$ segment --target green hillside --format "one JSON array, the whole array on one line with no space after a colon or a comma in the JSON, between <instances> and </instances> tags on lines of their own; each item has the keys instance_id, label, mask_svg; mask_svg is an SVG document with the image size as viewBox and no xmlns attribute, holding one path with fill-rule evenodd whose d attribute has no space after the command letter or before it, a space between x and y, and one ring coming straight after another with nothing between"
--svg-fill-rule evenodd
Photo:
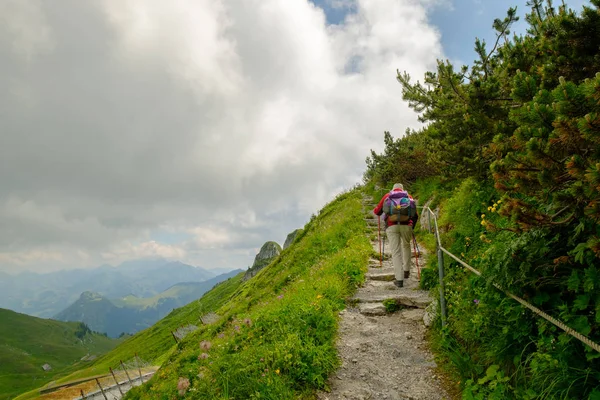
<instances>
[{"instance_id":1,"label":"green hillside","mask_svg":"<svg viewBox=\"0 0 600 400\"><path fill-rule=\"evenodd\" d=\"M188 380L190 384L184 397L221 398L253 398L258 395L262 398L283 399L311 398L316 388L323 388L329 375L337 367L338 361L335 348L338 312L345 307L345 300L363 280L368 258L372 251L366 235L359 190L355 190L338 197L309 222L299 238L264 269L237 289L228 301L214 311L223 317L219 323L205 326L186 337L170 354L154 379L142 388L135 389L128 394L127 399L172 398L178 394L178 382Z\"/></svg>"},{"instance_id":2,"label":"green hillside","mask_svg":"<svg viewBox=\"0 0 600 400\"><path fill-rule=\"evenodd\" d=\"M84 292L77 301L53 318L63 321L82 321L93 330L99 332L105 332L110 337L119 337L123 332L131 334L140 331L149 327L173 310L201 297L204 293L220 282L237 274L242 270L235 270L201 282L189 282L179 283L154 296L147 298L140 298L133 295L118 299L109 299L97 293L89 292Z\"/></svg>"},{"instance_id":3,"label":"green hillside","mask_svg":"<svg viewBox=\"0 0 600 400\"><path fill-rule=\"evenodd\" d=\"M84 324L72 322L69 323L37 318L0 308L0 336L2 340L0 344L0 399L7 399L32 388L40 386L75 369L83 367L91 362L80 360L86 356L99 356L116 346L120 342L98 334L91 333ZM48 371L41 369L44 364L49 364L52 369Z\"/></svg>"},{"instance_id":4,"label":"green hillside","mask_svg":"<svg viewBox=\"0 0 600 400\"><path fill-rule=\"evenodd\" d=\"M227 301L235 290L239 287L243 273L243 271L236 276L218 284L200 299L173 311L167 316L151 327L128 338L117 347L102 357L98 358L93 364L75 371L57 380L56 383L63 383L82 378L105 374L109 371L109 367L118 368L121 360L126 363L134 361L136 351L142 363L149 365L160 365L175 347L175 343L171 333L184 325L193 324L200 324L200 318L208 312L217 308ZM37 397L39 391L35 389L18 397L19 400L28 399Z\"/></svg>"},{"instance_id":5,"label":"green hillside","mask_svg":"<svg viewBox=\"0 0 600 400\"><path fill-rule=\"evenodd\" d=\"M111 299L111 302L118 307L126 307L140 309L142 310L152 308L158 309L167 307L176 308L183 306L194 300L199 298L214 286L219 283L238 274L243 271L238 269L201 282L186 282L178 283L158 294L151 297L143 298L131 295L116 299Z\"/></svg>"},{"instance_id":6,"label":"green hillside","mask_svg":"<svg viewBox=\"0 0 600 400\"><path fill-rule=\"evenodd\" d=\"M249 398L259 392L268 398L287 399L309 397L318 388L323 388L327 378L337 365L337 358L334 344L337 327L337 313L345 307L345 300L363 280L368 258L372 251L366 236L359 191L355 190L340 196L311 219L299 237L270 264L247 282L241 282L244 272L218 285L200 299L174 311L153 326L133 336L89 367L76 372L60 381L65 381L105 373L109 367L116 367L120 361L132 360L136 351L145 363L162 366L150 383L127 394L129 399L171 398L177 394L178 380L183 377L190 380L190 399L194 391L205 393L207 398ZM178 345L170 332L187 325L195 325L199 328L186 336ZM212 311L219 316L219 321L203 326L200 317ZM199 341L211 341L210 350L200 351ZM198 358L203 351L209 355L205 360ZM31 398L31 394L19 398Z\"/></svg>"}]
</instances>

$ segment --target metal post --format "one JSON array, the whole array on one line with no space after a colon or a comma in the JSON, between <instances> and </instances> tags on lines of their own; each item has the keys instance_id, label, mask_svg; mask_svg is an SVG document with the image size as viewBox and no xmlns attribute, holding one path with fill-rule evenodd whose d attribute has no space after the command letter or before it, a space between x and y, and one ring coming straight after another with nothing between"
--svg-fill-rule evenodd
<instances>
[{"instance_id":1,"label":"metal post","mask_svg":"<svg viewBox=\"0 0 600 400\"><path fill-rule=\"evenodd\" d=\"M138 356L136 351L135 355L136 361L136 365L137 365L140 378L141 383L143 384L143 380L141 370Z\"/></svg>"},{"instance_id":2,"label":"metal post","mask_svg":"<svg viewBox=\"0 0 600 400\"><path fill-rule=\"evenodd\" d=\"M431 216L431 209L428 209L428 229L429 233L432 233Z\"/></svg>"},{"instance_id":3,"label":"metal post","mask_svg":"<svg viewBox=\"0 0 600 400\"><path fill-rule=\"evenodd\" d=\"M439 278L440 304L441 314L442 327L445 327L446 323L447 316L446 311L445 294L444 277L444 269L443 252L440 246L438 246L438 256Z\"/></svg>"},{"instance_id":4,"label":"metal post","mask_svg":"<svg viewBox=\"0 0 600 400\"><path fill-rule=\"evenodd\" d=\"M95 379L98 386L99 387L102 394L105 399L105 400L109 400L108 399L98 379L97 378Z\"/></svg>"},{"instance_id":5,"label":"metal post","mask_svg":"<svg viewBox=\"0 0 600 400\"><path fill-rule=\"evenodd\" d=\"M123 393L120 387L119 381L117 379L111 367L109 367L109 369L111 373L121 395L122 397L123 395Z\"/></svg>"},{"instance_id":6,"label":"metal post","mask_svg":"<svg viewBox=\"0 0 600 400\"><path fill-rule=\"evenodd\" d=\"M134 385L128 373L122 360L120 360L120 363L127 377L131 387L132 389Z\"/></svg>"}]
</instances>

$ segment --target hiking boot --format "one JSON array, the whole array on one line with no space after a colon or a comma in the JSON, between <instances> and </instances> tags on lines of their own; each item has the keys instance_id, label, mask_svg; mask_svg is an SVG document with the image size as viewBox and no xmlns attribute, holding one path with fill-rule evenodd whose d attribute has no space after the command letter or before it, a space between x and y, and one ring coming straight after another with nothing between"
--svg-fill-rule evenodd
<instances>
[{"instance_id":1,"label":"hiking boot","mask_svg":"<svg viewBox=\"0 0 600 400\"><path fill-rule=\"evenodd\" d=\"M404 271L404 279L409 279L410 275L410 271Z\"/></svg>"},{"instance_id":2,"label":"hiking boot","mask_svg":"<svg viewBox=\"0 0 600 400\"><path fill-rule=\"evenodd\" d=\"M399 288L402 288L403 286L403 280L395 280L394 283L395 286Z\"/></svg>"}]
</instances>

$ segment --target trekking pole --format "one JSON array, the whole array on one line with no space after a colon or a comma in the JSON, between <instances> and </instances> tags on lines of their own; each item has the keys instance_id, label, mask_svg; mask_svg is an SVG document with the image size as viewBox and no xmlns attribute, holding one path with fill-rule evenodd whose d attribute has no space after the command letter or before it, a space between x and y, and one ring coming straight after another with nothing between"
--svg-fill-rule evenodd
<instances>
[{"instance_id":1,"label":"trekking pole","mask_svg":"<svg viewBox=\"0 0 600 400\"><path fill-rule=\"evenodd\" d=\"M417 268L418 278L419 280L420 278L420 269L418 261L418 259L420 256L420 251L417 244L415 234L414 236L414 231L412 235L413 237L413 241L415 252L415 260Z\"/></svg>"},{"instance_id":2,"label":"trekking pole","mask_svg":"<svg viewBox=\"0 0 600 400\"><path fill-rule=\"evenodd\" d=\"M381 233L380 224L381 216L378 216L378 237L380 256L380 267L382 267L382 250Z\"/></svg>"},{"instance_id":3,"label":"trekking pole","mask_svg":"<svg viewBox=\"0 0 600 400\"><path fill-rule=\"evenodd\" d=\"M382 256L383 259L383 256L385 252L385 241L386 235L385 237L383 233L382 236L383 247ZM384 231L385 233L385 228Z\"/></svg>"}]
</instances>

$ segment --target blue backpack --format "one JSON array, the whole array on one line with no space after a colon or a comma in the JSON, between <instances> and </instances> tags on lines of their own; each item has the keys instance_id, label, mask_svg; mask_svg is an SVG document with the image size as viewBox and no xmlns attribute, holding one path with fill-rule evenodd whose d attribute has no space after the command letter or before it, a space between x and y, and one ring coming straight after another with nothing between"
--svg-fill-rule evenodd
<instances>
[{"instance_id":1,"label":"blue backpack","mask_svg":"<svg viewBox=\"0 0 600 400\"><path fill-rule=\"evenodd\" d=\"M392 222L407 222L416 215L416 205L413 199L411 199L406 191L391 191L383 204L383 210L386 215L386 219Z\"/></svg>"}]
</instances>

